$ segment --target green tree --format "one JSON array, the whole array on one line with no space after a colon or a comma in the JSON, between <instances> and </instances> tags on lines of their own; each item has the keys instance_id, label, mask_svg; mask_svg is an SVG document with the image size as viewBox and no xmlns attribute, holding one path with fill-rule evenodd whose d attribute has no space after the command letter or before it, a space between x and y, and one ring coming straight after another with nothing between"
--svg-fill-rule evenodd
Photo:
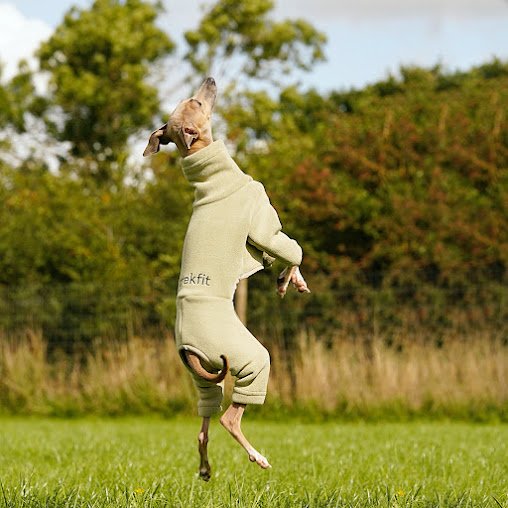
<instances>
[{"instance_id":1,"label":"green tree","mask_svg":"<svg viewBox=\"0 0 508 508\"><path fill-rule=\"evenodd\" d=\"M102 162L98 167L92 162L85 166L85 171L104 173L101 178L109 179L107 162L122 163L128 151L127 139L142 127L151 126L152 120L159 110L158 90L147 82L150 66L173 51L174 45L168 35L155 25L155 20L161 6L141 0L95 0L89 9L72 8L47 42L43 43L38 52L41 68L50 74L50 101L56 112L63 114L63 122L47 120L57 139L70 141L72 154L77 157Z\"/></svg>"},{"instance_id":2,"label":"green tree","mask_svg":"<svg viewBox=\"0 0 508 508\"><path fill-rule=\"evenodd\" d=\"M277 99L262 91L245 94L242 101L231 102L226 118L229 135L242 147L242 167L265 182L287 232L299 240L304 248L304 269L313 292L312 298L291 300L291 314L269 292L272 283L261 275L251 281L252 321L284 324L297 322L341 327L338 309L352 305L360 313L368 310L377 291L383 291L380 306L390 310L384 318L396 321L401 305L433 302L432 320L446 322L448 307L438 302L440 298L452 305L467 302L486 306L485 315L493 315L492 302L505 299L498 283L506 280L508 261L508 217L506 205L508 169L506 124L508 97L503 65L495 61L493 66L484 65L467 73L448 74L438 67L432 69L402 68L400 76L364 89L320 95L313 91L304 92L294 87L283 90ZM475 292L479 281L487 287L479 300Z\"/></svg>"},{"instance_id":3,"label":"green tree","mask_svg":"<svg viewBox=\"0 0 508 508\"><path fill-rule=\"evenodd\" d=\"M25 114L28 113L39 116L45 109L47 104L45 100L37 95L36 93L32 74L25 61L22 61L18 68L18 73L6 83L2 82L2 70L0 65L0 128L4 128L10 126L19 132L25 132Z\"/></svg>"},{"instance_id":4,"label":"green tree","mask_svg":"<svg viewBox=\"0 0 508 508\"><path fill-rule=\"evenodd\" d=\"M274 6L273 0L218 0L207 9L197 28L185 33L185 38L189 48L185 56L195 72L201 74L216 74L222 82L237 81L243 77L274 81L297 69L308 70L317 62L324 59L323 48L326 38L309 23L300 19L294 20L274 21L269 15Z\"/></svg>"}]
</instances>

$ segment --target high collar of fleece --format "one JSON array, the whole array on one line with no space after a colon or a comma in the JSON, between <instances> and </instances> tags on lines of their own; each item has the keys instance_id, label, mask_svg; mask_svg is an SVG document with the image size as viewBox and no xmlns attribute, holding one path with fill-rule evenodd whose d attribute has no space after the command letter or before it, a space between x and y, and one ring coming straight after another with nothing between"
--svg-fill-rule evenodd
<instances>
[{"instance_id":1,"label":"high collar of fleece","mask_svg":"<svg viewBox=\"0 0 508 508\"><path fill-rule=\"evenodd\" d=\"M241 171L229 154L222 140L217 140L206 147L193 154L186 157L182 160L182 169L185 177L195 190L194 206L198 206L225 198L253 179Z\"/></svg>"}]
</instances>

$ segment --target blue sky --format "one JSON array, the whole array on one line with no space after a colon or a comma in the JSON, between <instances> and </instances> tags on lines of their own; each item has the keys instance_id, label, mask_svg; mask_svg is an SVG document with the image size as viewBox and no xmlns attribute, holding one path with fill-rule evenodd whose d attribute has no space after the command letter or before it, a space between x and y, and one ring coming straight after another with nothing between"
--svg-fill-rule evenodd
<instances>
[{"instance_id":1,"label":"blue sky","mask_svg":"<svg viewBox=\"0 0 508 508\"><path fill-rule=\"evenodd\" d=\"M303 85L316 87L322 91L364 86L397 71L401 64L429 66L440 63L449 70L466 69L496 56L508 60L508 0L277 0L275 14L276 18L303 17L328 36L326 50L327 62L316 66L311 73L300 77ZM47 38L71 5L89 6L90 0L0 0L0 58L5 64L4 76L12 75L19 58L28 58L41 41ZM203 1L197 0L175 1L163 0L167 12L161 19L161 24L177 42L185 29L193 28L199 19Z\"/></svg>"}]
</instances>

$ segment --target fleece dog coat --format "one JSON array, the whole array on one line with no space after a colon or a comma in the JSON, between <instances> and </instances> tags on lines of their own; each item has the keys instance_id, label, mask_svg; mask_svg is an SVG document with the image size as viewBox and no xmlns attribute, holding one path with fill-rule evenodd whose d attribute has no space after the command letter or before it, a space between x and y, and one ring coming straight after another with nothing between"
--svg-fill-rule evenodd
<instances>
[{"instance_id":1,"label":"fleece dog coat","mask_svg":"<svg viewBox=\"0 0 508 508\"><path fill-rule=\"evenodd\" d=\"M271 205L262 184L242 172L230 156L222 141L216 141L182 160L183 174L195 190L193 210L185 238L177 298L176 339L178 349L183 360L183 350L190 350L199 355L207 369L218 370L222 367L221 354L229 359L231 374L236 378L232 398L234 402L246 404L263 404L266 394L270 364L269 353L241 322L234 311L233 296L239 280L248 277L276 258L288 265L301 265L302 250L298 244L283 233L277 213ZM214 384L191 373L199 394L198 413L202 416L210 416L219 411L223 395L223 384Z\"/></svg>"}]
</instances>

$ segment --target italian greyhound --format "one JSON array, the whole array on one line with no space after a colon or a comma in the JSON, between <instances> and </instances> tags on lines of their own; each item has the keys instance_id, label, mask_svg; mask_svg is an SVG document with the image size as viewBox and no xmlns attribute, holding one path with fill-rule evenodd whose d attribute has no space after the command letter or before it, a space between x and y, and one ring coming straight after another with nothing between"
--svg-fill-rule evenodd
<instances>
[{"instance_id":1,"label":"italian greyhound","mask_svg":"<svg viewBox=\"0 0 508 508\"><path fill-rule=\"evenodd\" d=\"M161 145L166 145L172 142L176 145L183 160L183 164L196 158L196 154L214 143L212 136L211 115L217 92L215 80L211 77L206 79L196 93L191 97L179 103L171 115L169 121L157 129L150 135L148 144L143 155L147 156L158 152ZM217 352L223 365L212 365L212 361L196 349L186 349L182 347L180 353L184 362L198 378L203 380L206 387L221 383L230 369L235 377L242 376L241 369L234 370L235 357L233 353L226 357L221 350ZM243 402L235 402L233 396L233 402L220 418L220 422L248 454L249 460L264 469L271 467L267 459L252 446L243 434L241 427L241 420L247 404ZM297 264L286 266L277 279L277 292L283 298L291 283L300 294L310 292ZM210 414L204 413L198 438L200 459L199 474L203 480L208 481L212 475L207 452L210 418ZM196 277L191 273L180 280L183 285L198 284L203 292L209 284L210 276L199 273L196 283ZM209 219L211 225L215 219L205 215L205 222ZM295 242L281 233L287 242ZM277 257L276 248L269 256ZM229 246L224 244L223 249L228 252ZM220 258L221 251L212 255ZM252 179L241 173L250 183ZM237 278L248 277L250 273ZM260 252L265 250L258 245ZM185 239L189 234L190 224ZM209 300L213 304L217 300ZM276 214L272 207L272 214Z\"/></svg>"}]
</instances>

